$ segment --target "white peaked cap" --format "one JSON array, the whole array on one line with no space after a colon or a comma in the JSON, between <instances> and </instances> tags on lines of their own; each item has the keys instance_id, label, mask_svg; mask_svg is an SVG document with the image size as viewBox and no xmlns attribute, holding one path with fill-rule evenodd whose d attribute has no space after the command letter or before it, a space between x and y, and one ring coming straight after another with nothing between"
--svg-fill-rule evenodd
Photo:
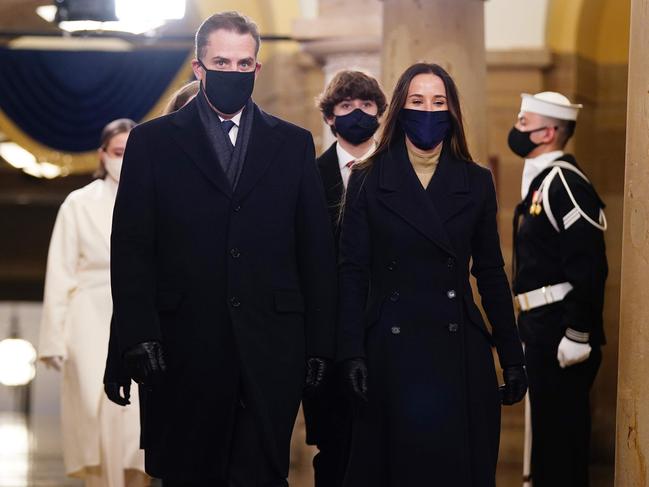
<instances>
[{"instance_id":1,"label":"white peaked cap","mask_svg":"<svg viewBox=\"0 0 649 487\"><path fill-rule=\"evenodd\" d=\"M557 119L564 120L576 121L579 111L584 106L580 104L572 104L569 99L560 93L547 91L533 95L525 93L520 94L522 99L520 112L529 112Z\"/></svg>"}]
</instances>

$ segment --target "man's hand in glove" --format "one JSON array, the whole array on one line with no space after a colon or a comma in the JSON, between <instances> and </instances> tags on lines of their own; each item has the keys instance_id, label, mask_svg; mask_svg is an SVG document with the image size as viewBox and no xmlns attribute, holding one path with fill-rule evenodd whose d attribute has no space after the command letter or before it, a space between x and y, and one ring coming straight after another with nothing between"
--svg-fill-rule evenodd
<instances>
[{"instance_id":1,"label":"man's hand in glove","mask_svg":"<svg viewBox=\"0 0 649 487\"><path fill-rule=\"evenodd\" d=\"M156 385L161 383L163 374L166 369L161 343L155 341L141 343L131 348L124 353L124 366L126 371L134 381L140 384L148 386Z\"/></svg>"},{"instance_id":2,"label":"man's hand in glove","mask_svg":"<svg viewBox=\"0 0 649 487\"><path fill-rule=\"evenodd\" d=\"M311 357L307 359L306 366L306 375L304 391L305 396L310 397L316 397L322 392L331 372L331 362L327 359L316 357Z\"/></svg>"},{"instance_id":3,"label":"man's hand in glove","mask_svg":"<svg viewBox=\"0 0 649 487\"><path fill-rule=\"evenodd\" d=\"M503 376L505 384L500 387L501 395L501 400L503 405L512 405L522 400L527 392L528 384L526 372L524 366L511 366L503 368Z\"/></svg>"},{"instance_id":4,"label":"man's hand in glove","mask_svg":"<svg viewBox=\"0 0 649 487\"><path fill-rule=\"evenodd\" d=\"M104 383L104 390L109 400L118 405L123 406L130 404L130 379L129 382L122 384L115 382Z\"/></svg>"},{"instance_id":5,"label":"man's hand in glove","mask_svg":"<svg viewBox=\"0 0 649 487\"><path fill-rule=\"evenodd\" d=\"M367 383L368 372L366 362L364 358L353 358L346 360L343 364L343 376L344 386L353 400L358 401L367 402L367 394L368 390Z\"/></svg>"},{"instance_id":6,"label":"man's hand in glove","mask_svg":"<svg viewBox=\"0 0 649 487\"><path fill-rule=\"evenodd\" d=\"M572 340L564 336L559 345L557 353L557 358L562 369L586 361L590 356L592 349L588 343L580 343Z\"/></svg>"}]
</instances>

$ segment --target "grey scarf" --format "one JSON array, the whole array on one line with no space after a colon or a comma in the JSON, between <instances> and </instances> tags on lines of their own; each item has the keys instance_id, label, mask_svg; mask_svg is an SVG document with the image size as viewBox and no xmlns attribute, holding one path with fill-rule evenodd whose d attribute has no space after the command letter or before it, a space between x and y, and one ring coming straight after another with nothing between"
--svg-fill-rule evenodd
<instances>
[{"instance_id":1,"label":"grey scarf","mask_svg":"<svg viewBox=\"0 0 649 487\"><path fill-rule=\"evenodd\" d=\"M234 192L242 172L251 133L254 105L252 99L248 100L242 112L235 146L233 147L229 138L221 126L221 121L218 115L210 106L204 93L202 87L196 99L200 118L219 163L231 185Z\"/></svg>"}]
</instances>

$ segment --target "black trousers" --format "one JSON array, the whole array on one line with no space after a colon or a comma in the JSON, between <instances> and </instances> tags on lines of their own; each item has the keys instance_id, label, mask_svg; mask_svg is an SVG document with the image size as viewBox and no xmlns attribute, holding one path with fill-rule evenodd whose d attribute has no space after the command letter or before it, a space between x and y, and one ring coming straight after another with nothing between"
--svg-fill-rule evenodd
<instances>
[{"instance_id":1,"label":"black trousers","mask_svg":"<svg viewBox=\"0 0 649 487\"><path fill-rule=\"evenodd\" d=\"M209 479L193 480L188 482L174 479L163 479L163 487L288 487L288 482L284 479L280 478L271 465L262 447L262 440L254 416L248 407L242 402L238 408L232 442L230 457L229 478L225 480L221 479Z\"/></svg>"},{"instance_id":2,"label":"black trousers","mask_svg":"<svg viewBox=\"0 0 649 487\"><path fill-rule=\"evenodd\" d=\"M534 487L587 487L589 483L589 449L591 425L589 394L602 360L601 348L594 346L588 361L561 370L557 360L558 342L556 345L536 344L526 344L526 356L531 406L532 428L532 478Z\"/></svg>"},{"instance_id":3,"label":"black trousers","mask_svg":"<svg viewBox=\"0 0 649 487\"><path fill-rule=\"evenodd\" d=\"M351 432L353 416L348 397L343 392L339 375L340 370L336 370L324 393L316 398L303 398L303 406L307 435L307 444L316 445L318 449L313 461L315 487L341 487L349 456L349 444L351 440Z\"/></svg>"}]
</instances>

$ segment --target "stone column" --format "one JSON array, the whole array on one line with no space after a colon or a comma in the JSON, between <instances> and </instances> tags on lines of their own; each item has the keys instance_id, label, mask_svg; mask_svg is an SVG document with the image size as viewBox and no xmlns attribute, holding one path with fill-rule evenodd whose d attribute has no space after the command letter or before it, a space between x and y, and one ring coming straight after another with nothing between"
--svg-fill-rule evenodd
<instances>
[{"instance_id":1,"label":"stone column","mask_svg":"<svg viewBox=\"0 0 649 487\"><path fill-rule=\"evenodd\" d=\"M645 487L649 481L647 469L649 458L649 306L649 286L647 282L649 270L649 95L647 84L649 77L649 29L649 0L632 0L631 16L626 141L626 163L622 255L621 303L619 349L616 456L616 474L615 485L621 487Z\"/></svg>"},{"instance_id":2,"label":"stone column","mask_svg":"<svg viewBox=\"0 0 649 487\"><path fill-rule=\"evenodd\" d=\"M319 0L318 5L318 17L299 19L294 23L293 37L299 40L304 51L312 56L322 66L325 86L338 71L348 69L364 71L380 80L381 72L381 0ZM322 138L317 141L323 150L333 142L334 138L328 126L323 123Z\"/></svg>"},{"instance_id":3,"label":"stone column","mask_svg":"<svg viewBox=\"0 0 649 487\"><path fill-rule=\"evenodd\" d=\"M383 50L382 57L384 89L391 91L401 73L410 65L418 61L434 62L445 68L454 79L459 89L470 150L477 161L487 164L486 103L486 61L484 31L484 0L384 0L383 25Z\"/></svg>"}]
</instances>

